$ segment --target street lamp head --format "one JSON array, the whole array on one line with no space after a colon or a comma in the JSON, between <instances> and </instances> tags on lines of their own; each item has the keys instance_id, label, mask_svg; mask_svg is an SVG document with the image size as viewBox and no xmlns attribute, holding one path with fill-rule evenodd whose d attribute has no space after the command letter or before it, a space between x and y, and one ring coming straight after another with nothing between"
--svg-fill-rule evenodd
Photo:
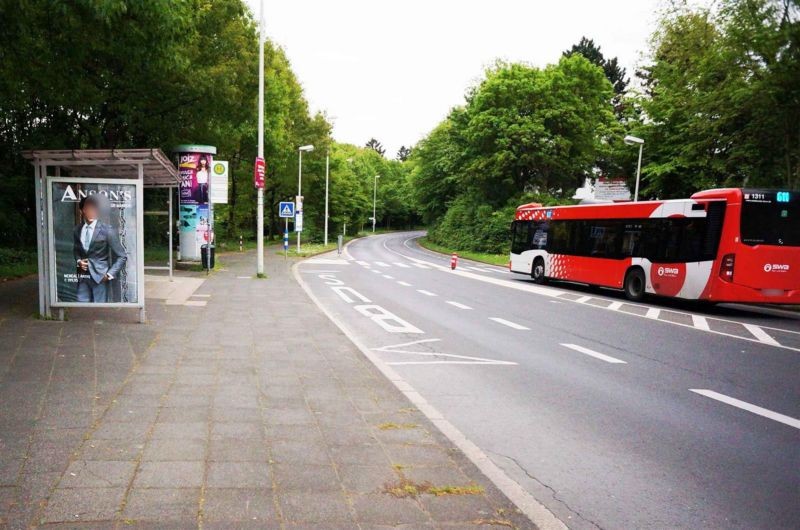
<instances>
[{"instance_id":1,"label":"street lamp head","mask_svg":"<svg viewBox=\"0 0 800 530\"><path fill-rule=\"evenodd\" d=\"M299 151L309 152L314 150L314 146L312 145L307 145L299 147Z\"/></svg>"},{"instance_id":2,"label":"street lamp head","mask_svg":"<svg viewBox=\"0 0 800 530\"><path fill-rule=\"evenodd\" d=\"M640 145L644 143L644 140L634 136L628 135L624 137L624 143L627 145Z\"/></svg>"}]
</instances>

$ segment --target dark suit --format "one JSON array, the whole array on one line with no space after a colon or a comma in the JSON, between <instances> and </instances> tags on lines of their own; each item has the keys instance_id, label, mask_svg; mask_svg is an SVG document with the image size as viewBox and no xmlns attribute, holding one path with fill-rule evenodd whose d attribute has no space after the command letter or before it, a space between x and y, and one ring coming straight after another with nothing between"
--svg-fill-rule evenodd
<instances>
[{"instance_id":1,"label":"dark suit","mask_svg":"<svg viewBox=\"0 0 800 530\"><path fill-rule=\"evenodd\" d=\"M117 231L113 227L98 220L94 228L91 241L88 250L84 248L81 238L85 224L81 223L75 227L73 232L74 238L73 253L77 264L78 260L88 259L88 271L78 270L79 278L77 296L78 302L108 302L107 283L104 278L107 274L116 278L127 260L127 254L120 242Z\"/></svg>"}]
</instances>

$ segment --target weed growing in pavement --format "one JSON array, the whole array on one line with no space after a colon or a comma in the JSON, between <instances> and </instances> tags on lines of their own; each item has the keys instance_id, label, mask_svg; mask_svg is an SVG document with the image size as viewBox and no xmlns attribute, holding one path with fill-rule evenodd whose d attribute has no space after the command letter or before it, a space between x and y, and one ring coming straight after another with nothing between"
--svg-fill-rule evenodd
<instances>
[{"instance_id":1,"label":"weed growing in pavement","mask_svg":"<svg viewBox=\"0 0 800 530\"><path fill-rule=\"evenodd\" d=\"M392 422L384 422L386 423L379 424L378 427L381 430L396 430L409 429L413 429L418 427L418 425L413 423L403 423L399 424Z\"/></svg>"},{"instance_id":2,"label":"weed growing in pavement","mask_svg":"<svg viewBox=\"0 0 800 530\"><path fill-rule=\"evenodd\" d=\"M476 484L472 484L465 486L443 485L445 486L435 486L429 482L416 483L402 476L399 481L392 483L386 483L384 486L384 492L398 498L415 497L425 494L436 496L461 495L480 495L484 493L484 488Z\"/></svg>"}]
</instances>

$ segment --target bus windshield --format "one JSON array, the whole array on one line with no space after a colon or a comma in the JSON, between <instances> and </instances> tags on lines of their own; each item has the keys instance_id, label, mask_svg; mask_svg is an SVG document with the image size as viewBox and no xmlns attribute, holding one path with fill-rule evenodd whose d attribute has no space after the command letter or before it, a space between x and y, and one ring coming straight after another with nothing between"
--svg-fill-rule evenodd
<instances>
[{"instance_id":1,"label":"bus windshield","mask_svg":"<svg viewBox=\"0 0 800 530\"><path fill-rule=\"evenodd\" d=\"M744 190L744 197L741 215L741 239L744 244L754 245L800 246L800 193L794 192L756 191Z\"/></svg>"}]
</instances>

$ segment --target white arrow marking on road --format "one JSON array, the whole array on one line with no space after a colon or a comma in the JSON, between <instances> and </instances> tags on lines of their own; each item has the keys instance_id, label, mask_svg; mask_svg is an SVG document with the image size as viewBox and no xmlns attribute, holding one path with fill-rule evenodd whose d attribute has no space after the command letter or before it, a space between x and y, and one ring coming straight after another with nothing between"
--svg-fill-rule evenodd
<instances>
[{"instance_id":1,"label":"white arrow marking on road","mask_svg":"<svg viewBox=\"0 0 800 530\"><path fill-rule=\"evenodd\" d=\"M472 308L468 306L455 301L447 301L445 302L449 304L460 309L469 310L473 309Z\"/></svg>"},{"instance_id":2,"label":"white arrow marking on road","mask_svg":"<svg viewBox=\"0 0 800 530\"><path fill-rule=\"evenodd\" d=\"M627 364L627 362L598 352L592 350L578 345L570 344L566 344L562 343L561 345L565 347L579 352L604 361L609 363L616 364Z\"/></svg>"},{"instance_id":3,"label":"white arrow marking on road","mask_svg":"<svg viewBox=\"0 0 800 530\"><path fill-rule=\"evenodd\" d=\"M390 365L412 365L435 364L483 365L518 365L514 362L506 361L469 356L436 352L425 351L423 352L403 349L405 347L440 341L442 339L425 339L421 340L374 348L372 350L389 353L396 353L422 356L433 357L444 357L457 360L408 361L396 361L386 362Z\"/></svg>"},{"instance_id":4,"label":"white arrow marking on road","mask_svg":"<svg viewBox=\"0 0 800 530\"><path fill-rule=\"evenodd\" d=\"M790 426L800 430L800 420L739 400L707 389L689 389L690 391L704 396L756 414Z\"/></svg>"},{"instance_id":5,"label":"white arrow marking on road","mask_svg":"<svg viewBox=\"0 0 800 530\"><path fill-rule=\"evenodd\" d=\"M743 324L746 329L761 342L777 346L781 345L771 336L758 326L751 324Z\"/></svg>"},{"instance_id":6,"label":"white arrow marking on road","mask_svg":"<svg viewBox=\"0 0 800 530\"><path fill-rule=\"evenodd\" d=\"M529 330L529 328L501 318L497 317L489 317L489 320L491 320L514 329L521 330Z\"/></svg>"}]
</instances>

